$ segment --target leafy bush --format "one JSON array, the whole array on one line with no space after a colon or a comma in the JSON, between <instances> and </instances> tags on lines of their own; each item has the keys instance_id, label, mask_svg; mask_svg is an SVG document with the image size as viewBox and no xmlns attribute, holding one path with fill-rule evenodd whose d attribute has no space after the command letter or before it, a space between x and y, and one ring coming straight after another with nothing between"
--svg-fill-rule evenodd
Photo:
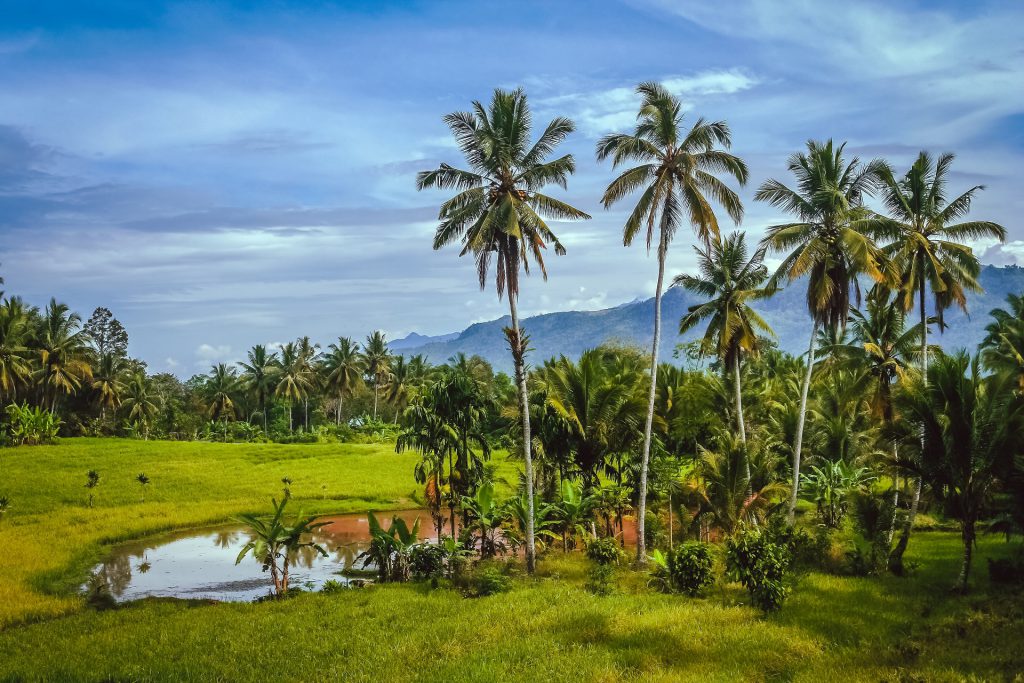
<instances>
[{"instance_id":1,"label":"leafy bush","mask_svg":"<svg viewBox=\"0 0 1024 683\"><path fill-rule=\"evenodd\" d=\"M325 581L321 588L321 592L328 594L333 594L348 590L348 585L340 581L334 579L330 579Z\"/></svg>"},{"instance_id":2,"label":"leafy bush","mask_svg":"<svg viewBox=\"0 0 1024 683\"><path fill-rule=\"evenodd\" d=\"M61 426L61 420L49 411L38 407L30 407L26 404L20 405L12 404L5 408L10 421L8 428L11 442L15 445L32 445L49 444L55 442Z\"/></svg>"},{"instance_id":3,"label":"leafy bush","mask_svg":"<svg viewBox=\"0 0 1024 683\"><path fill-rule=\"evenodd\" d=\"M676 589L681 591L692 597L698 595L704 588L713 584L714 580L713 568L714 562L709 545L701 542L689 542L680 545L670 552L667 557L668 570L672 585Z\"/></svg>"},{"instance_id":4,"label":"leafy bush","mask_svg":"<svg viewBox=\"0 0 1024 683\"><path fill-rule=\"evenodd\" d=\"M587 557L601 566L616 565L620 562L623 554L618 544L614 538L608 537L591 540L588 544L586 551Z\"/></svg>"},{"instance_id":5,"label":"leafy bush","mask_svg":"<svg viewBox=\"0 0 1024 683\"><path fill-rule=\"evenodd\" d=\"M0 497L0 519L2 519L6 512L8 512L11 507L10 498L5 495Z\"/></svg>"},{"instance_id":6,"label":"leafy bush","mask_svg":"<svg viewBox=\"0 0 1024 683\"><path fill-rule=\"evenodd\" d=\"M586 586L588 590L598 595L610 595L613 591L613 585L614 567L610 564L599 563L590 569Z\"/></svg>"},{"instance_id":7,"label":"leafy bush","mask_svg":"<svg viewBox=\"0 0 1024 683\"><path fill-rule=\"evenodd\" d=\"M488 596L506 592L511 588L512 582L511 577L506 574L496 566L488 565L476 572L473 576L471 581L469 594L479 597Z\"/></svg>"},{"instance_id":8,"label":"leafy bush","mask_svg":"<svg viewBox=\"0 0 1024 683\"><path fill-rule=\"evenodd\" d=\"M805 529L789 525L783 516L779 515L771 518L763 532L771 542L784 546L792 555L792 569L799 573L815 569L823 569L829 571L839 568L837 563L834 567L830 557L832 542L830 534L831 529L824 525L819 525L816 529L816 533L812 534Z\"/></svg>"},{"instance_id":9,"label":"leafy bush","mask_svg":"<svg viewBox=\"0 0 1024 683\"><path fill-rule=\"evenodd\" d=\"M414 545L410 550L409 559L412 575L415 580L426 580L440 577L444 573L446 554L445 549L442 545L426 542Z\"/></svg>"},{"instance_id":10,"label":"leafy bush","mask_svg":"<svg viewBox=\"0 0 1024 683\"><path fill-rule=\"evenodd\" d=\"M765 612L779 609L791 590L785 580L788 571L792 565L793 555L787 546L772 541L769 535L755 529L746 529L727 539L726 546L727 572L731 578L741 583L750 593L753 603Z\"/></svg>"}]
</instances>

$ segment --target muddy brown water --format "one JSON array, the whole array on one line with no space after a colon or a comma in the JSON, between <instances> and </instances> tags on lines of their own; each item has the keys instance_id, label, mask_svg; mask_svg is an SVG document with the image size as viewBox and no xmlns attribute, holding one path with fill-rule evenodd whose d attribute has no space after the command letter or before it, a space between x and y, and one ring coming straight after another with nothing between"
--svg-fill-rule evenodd
<instances>
[{"instance_id":1,"label":"muddy brown water","mask_svg":"<svg viewBox=\"0 0 1024 683\"><path fill-rule=\"evenodd\" d=\"M244 526L236 524L211 528L185 530L115 546L106 560L94 568L93 575L106 584L114 598L120 602L149 597L166 597L228 601L250 601L268 594L271 582L269 574L255 558L248 556L239 564L235 564L237 554L252 537ZM362 567L356 559L369 545L370 535L367 515L363 513L322 517L329 522L312 537L329 552L325 558L307 548L292 559L290 584L295 587L318 590L329 578L344 583L350 582L341 572ZM429 512L424 509L374 513L384 527L394 514L411 524L419 517L421 540L437 540Z\"/></svg>"}]
</instances>

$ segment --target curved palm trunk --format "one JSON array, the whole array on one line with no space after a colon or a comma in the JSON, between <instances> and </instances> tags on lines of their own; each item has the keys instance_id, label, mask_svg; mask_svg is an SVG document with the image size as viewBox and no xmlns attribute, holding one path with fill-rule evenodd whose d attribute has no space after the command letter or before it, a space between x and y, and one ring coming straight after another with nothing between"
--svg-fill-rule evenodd
<instances>
[{"instance_id":1,"label":"curved palm trunk","mask_svg":"<svg viewBox=\"0 0 1024 683\"><path fill-rule=\"evenodd\" d=\"M790 526L795 522L795 510L799 492L801 455L809 388L813 370L815 355L815 339L819 323L816 319L811 332L807 361L807 367L801 391L800 409L795 439L793 457L793 482L787 517Z\"/></svg>"},{"instance_id":2,"label":"curved palm trunk","mask_svg":"<svg viewBox=\"0 0 1024 683\"><path fill-rule=\"evenodd\" d=\"M529 418L528 389L524 362L522 353L514 351L515 371L519 389L525 469L527 504L526 557L526 565L528 573L532 574L535 569L535 562L534 489L530 423ZM516 343L520 343L521 335L516 304L516 295L509 291L508 296L512 326Z\"/></svg>"},{"instance_id":3,"label":"curved palm trunk","mask_svg":"<svg viewBox=\"0 0 1024 683\"><path fill-rule=\"evenodd\" d=\"M733 366L734 382L735 400L739 433L742 443L746 446L746 441L745 422L742 403L741 384L739 353L735 354ZM744 449L744 460L745 474L747 485L747 494L748 498L752 495L751 474L749 455Z\"/></svg>"},{"instance_id":4,"label":"curved palm trunk","mask_svg":"<svg viewBox=\"0 0 1024 683\"><path fill-rule=\"evenodd\" d=\"M641 472L636 525L637 533L637 565L643 567L647 561L645 541L646 502L648 486L648 471L656 393L656 383L658 367L658 354L661 332L661 304L667 246L663 237L658 246L658 275L654 305L654 331L651 355L650 382L647 414L645 423L644 440L641 461Z\"/></svg>"}]
</instances>

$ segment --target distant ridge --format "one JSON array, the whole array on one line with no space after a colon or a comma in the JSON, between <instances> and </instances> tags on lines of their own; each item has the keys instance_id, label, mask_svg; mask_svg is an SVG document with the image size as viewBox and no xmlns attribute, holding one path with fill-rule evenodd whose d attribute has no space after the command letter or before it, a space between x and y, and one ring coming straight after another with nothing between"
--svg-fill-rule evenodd
<instances>
[{"instance_id":1,"label":"distant ridge","mask_svg":"<svg viewBox=\"0 0 1024 683\"><path fill-rule=\"evenodd\" d=\"M530 363L536 365L553 356L563 355L575 359L586 349L613 341L649 347L652 338L653 302L651 297L596 311L566 311L527 317L522 324L531 339ZM1013 266L984 266L979 280L986 291L980 294L968 293L968 317L958 309L948 311L945 317L947 328L936 340L944 349L967 347L970 351L982 340L991 309L1004 306L1007 294L1024 292L1024 268ZM472 324L461 332L430 337L414 333L391 344L391 348L406 355L423 354L433 363L442 363L455 354L478 355L489 361L495 369L510 372L512 367L502 328L510 323L509 317L505 316L496 320ZM791 353L800 354L806 351L810 329L810 319L806 312L805 288L798 282L756 307L775 331L781 348ZM698 338L703 331L693 331L681 338L678 334L678 321L698 299L678 288L667 290L663 300L663 338L659 355L667 362L674 362L672 354L677 344Z\"/></svg>"}]
</instances>

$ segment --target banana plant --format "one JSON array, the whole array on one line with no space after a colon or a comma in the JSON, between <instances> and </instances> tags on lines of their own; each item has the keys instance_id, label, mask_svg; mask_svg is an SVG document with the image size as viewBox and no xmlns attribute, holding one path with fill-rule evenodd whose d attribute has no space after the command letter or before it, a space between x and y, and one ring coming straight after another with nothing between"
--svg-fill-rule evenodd
<instances>
[{"instance_id":1,"label":"banana plant","mask_svg":"<svg viewBox=\"0 0 1024 683\"><path fill-rule=\"evenodd\" d=\"M411 576L410 553L413 547L418 541L420 522L418 517L410 528L403 519L394 515L387 530L383 529L373 512L368 512L368 520L371 539L369 547L358 556L356 560L361 560L363 569L375 565L381 582L407 582Z\"/></svg>"},{"instance_id":2,"label":"banana plant","mask_svg":"<svg viewBox=\"0 0 1024 683\"><path fill-rule=\"evenodd\" d=\"M505 503L506 511L506 523L502 533L514 550L525 545L526 532L530 506L525 493L519 496L511 498ZM547 542L560 537L553 529L556 523L555 519L556 507L550 504L545 504L539 497L535 495L532 508L535 534L535 546L538 553L543 553L547 547Z\"/></svg>"},{"instance_id":3,"label":"banana plant","mask_svg":"<svg viewBox=\"0 0 1024 683\"><path fill-rule=\"evenodd\" d=\"M479 537L481 558L485 559L506 551L506 546L498 531L509 515L506 508L495 500L493 487L492 483L488 482L478 487L473 496L464 496L462 500L463 507L468 513L472 521L470 527Z\"/></svg>"},{"instance_id":4,"label":"banana plant","mask_svg":"<svg viewBox=\"0 0 1024 683\"><path fill-rule=\"evenodd\" d=\"M556 517L560 531L562 535L563 549L566 553L576 546L576 537L585 536L589 533L586 526L587 522L592 522L592 513L600 501L598 497L592 494L584 494L582 484L568 480L563 480L561 487L561 499L556 506Z\"/></svg>"},{"instance_id":5,"label":"banana plant","mask_svg":"<svg viewBox=\"0 0 1024 683\"><path fill-rule=\"evenodd\" d=\"M250 553L262 563L263 571L269 571L273 582L273 593L277 598L285 595L289 588L289 572L292 559L301 551L307 550L326 558L328 554L324 547L312 540L311 535L330 522L318 521L318 516L305 517L301 514L289 524L284 518L284 510L290 498L286 497L279 502L272 498L274 513L270 520L253 514L240 515L237 519L249 527L252 537L242 548L236 559L236 566Z\"/></svg>"}]
</instances>

